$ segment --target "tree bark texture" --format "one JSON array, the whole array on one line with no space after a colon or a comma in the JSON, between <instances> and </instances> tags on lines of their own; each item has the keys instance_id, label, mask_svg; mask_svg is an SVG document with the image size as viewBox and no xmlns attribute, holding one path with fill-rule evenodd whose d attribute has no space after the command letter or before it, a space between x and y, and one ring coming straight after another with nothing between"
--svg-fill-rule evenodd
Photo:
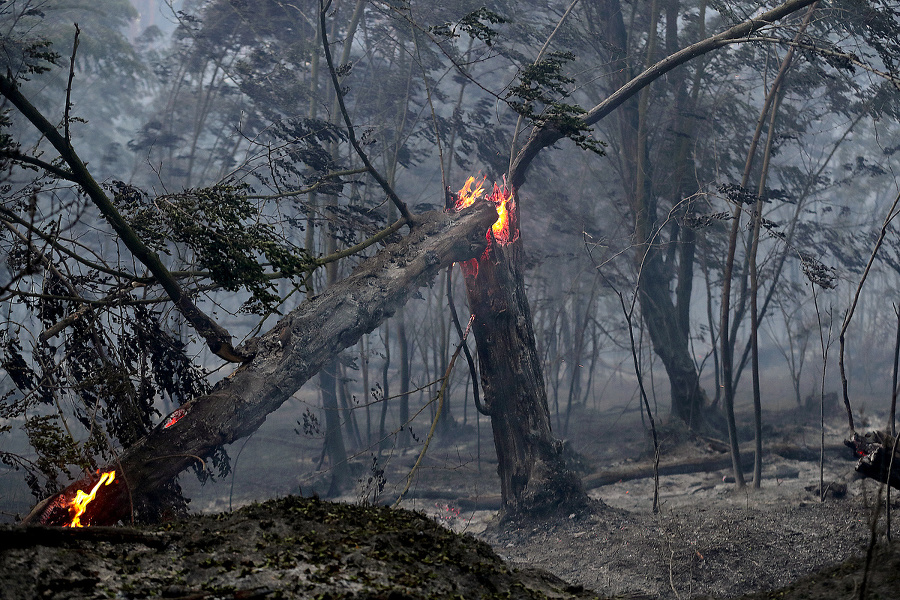
<instances>
[{"instance_id":1,"label":"tree bark texture","mask_svg":"<svg viewBox=\"0 0 900 600\"><path fill-rule=\"evenodd\" d=\"M154 495L172 485L176 475L214 453L218 448L253 433L267 417L322 368L329 359L353 344L396 312L418 287L429 284L441 269L481 254L485 247L485 233L497 216L493 205L483 203L464 212L451 215L435 212L417 217L413 230L402 241L387 246L373 257L363 262L351 275L293 310L256 341L256 355L215 386L211 393L188 402L175 412L182 417L176 423L171 416L120 455L106 470L117 470L115 482L102 488L81 521L97 525L109 525L133 515L141 519L140 507L152 502ZM88 476L38 505L24 522L64 525L69 520L66 506L78 490L89 490L97 477Z\"/></svg>"},{"instance_id":2,"label":"tree bark texture","mask_svg":"<svg viewBox=\"0 0 900 600\"><path fill-rule=\"evenodd\" d=\"M487 254L478 259L478 269L464 268L467 295L474 318L473 326L485 406L490 415L497 456L502 499L501 518L514 518L524 515L538 517L556 512L580 510L590 503L578 477L565 466L562 443L552 436L549 409L540 359L537 352L530 309L525 293L521 239L507 245L492 243ZM516 211L511 211L510 231L517 231Z\"/></svg>"}]
</instances>

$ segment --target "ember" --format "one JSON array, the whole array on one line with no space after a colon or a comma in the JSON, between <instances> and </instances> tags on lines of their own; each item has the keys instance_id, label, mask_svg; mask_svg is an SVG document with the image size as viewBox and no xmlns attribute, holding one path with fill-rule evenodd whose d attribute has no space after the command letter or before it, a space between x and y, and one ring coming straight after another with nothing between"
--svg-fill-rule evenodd
<instances>
[{"instance_id":1,"label":"ember","mask_svg":"<svg viewBox=\"0 0 900 600\"><path fill-rule=\"evenodd\" d=\"M177 408L168 418L163 426L163 430L164 429L171 427L187 414L187 411L183 408Z\"/></svg>"},{"instance_id":2,"label":"ember","mask_svg":"<svg viewBox=\"0 0 900 600\"><path fill-rule=\"evenodd\" d=\"M99 480L88 494L79 489L75 497L69 504L71 510L76 511L71 521L67 526L70 527L83 527L80 519L86 510L87 506L96 496L97 492L101 485L109 485L115 480L115 471L111 471L102 474Z\"/></svg>"}]
</instances>

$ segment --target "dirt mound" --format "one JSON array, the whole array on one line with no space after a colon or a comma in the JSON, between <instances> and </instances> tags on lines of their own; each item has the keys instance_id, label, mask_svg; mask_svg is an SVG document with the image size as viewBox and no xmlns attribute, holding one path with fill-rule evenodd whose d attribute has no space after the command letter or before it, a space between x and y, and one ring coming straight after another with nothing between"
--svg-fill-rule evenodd
<instances>
[{"instance_id":1,"label":"dirt mound","mask_svg":"<svg viewBox=\"0 0 900 600\"><path fill-rule=\"evenodd\" d=\"M0 576L4 581L0 597L19 600L69 598L142 598L152 596L175 598L332 598L383 598L396 600L426 598L584 598L593 596L547 573L528 568L512 569L485 544L469 536L456 534L420 514L381 507L363 507L290 497L250 506L233 513L199 516L157 527L64 529L40 527L0 526Z\"/></svg>"}]
</instances>

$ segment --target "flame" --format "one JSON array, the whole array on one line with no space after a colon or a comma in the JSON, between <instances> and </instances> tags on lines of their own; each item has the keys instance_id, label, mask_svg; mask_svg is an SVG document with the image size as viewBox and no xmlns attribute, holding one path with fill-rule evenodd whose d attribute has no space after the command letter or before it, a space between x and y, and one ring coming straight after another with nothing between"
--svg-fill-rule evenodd
<instances>
[{"instance_id":1,"label":"flame","mask_svg":"<svg viewBox=\"0 0 900 600\"><path fill-rule=\"evenodd\" d=\"M480 259L473 259L461 263L462 271L467 278L475 278L478 273L478 261L486 259L490 252L491 243L495 241L502 246L508 245L518 239L518 229L516 228L511 232L510 219L516 208L513 190L507 186L504 175L502 186L494 184L492 192L484 199L495 204L498 214L498 219L492 224L491 231L486 233L488 245ZM484 194L484 185L486 176L476 183L476 176L470 176L457 194L457 199L454 208L458 211L470 206Z\"/></svg>"},{"instance_id":2,"label":"flame","mask_svg":"<svg viewBox=\"0 0 900 600\"><path fill-rule=\"evenodd\" d=\"M481 181L476 184L476 176L470 176L466 181L464 185L459 191L457 195L457 201L454 207L456 211L461 210L470 206L484 193L484 184L487 177L482 177Z\"/></svg>"},{"instance_id":3,"label":"flame","mask_svg":"<svg viewBox=\"0 0 900 600\"><path fill-rule=\"evenodd\" d=\"M515 204L513 190L507 187L504 175L503 186L498 186L495 182L492 192L484 198L497 206L498 220L492 225L493 237L500 245L507 245L515 241L518 237L518 231L511 234L510 229L510 213L515 210ZM484 194L484 185L486 176L476 183L476 176L470 176L457 194L457 199L454 210L458 211L470 206Z\"/></svg>"},{"instance_id":4,"label":"flame","mask_svg":"<svg viewBox=\"0 0 900 600\"><path fill-rule=\"evenodd\" d=\"M515 208L514 196L512 190L507 188L505 184L501 187L495 184L492 192L486 199L497 205L498 219L492 226L493 235L495 240L501 245L507 245L515 241L518 236L518 230L511 236L510 227L510 214Z\"/></svg>"},{"instance_id":5,"label":"flame","mask_svg":"<svg viewBox=\"0 0 900 600\"><path fill-rule=\"evenodd\" d=\"M101 485L109 485L115 480L115 471L110 471L102 474L99 480L88 495L81 490L77 490L75 498L70 503L70 509L74 509L75 513L71 522L66 526L71 527L83 527L80 518L84 513L89 503L93 501Z\"/></svg>"}]
</instances>

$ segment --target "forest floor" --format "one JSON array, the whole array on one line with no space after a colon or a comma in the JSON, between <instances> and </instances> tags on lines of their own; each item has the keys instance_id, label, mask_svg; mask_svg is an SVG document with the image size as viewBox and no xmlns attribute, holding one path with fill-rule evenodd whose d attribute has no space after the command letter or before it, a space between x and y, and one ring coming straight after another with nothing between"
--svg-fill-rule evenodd
<instances>
[{"instance_id":1,"label":"forest floor","mask_svg":"<svg viewBox=\"0 0 900 600\"><path fill-rule=\"evenodd\" d=\"M777 597L857 598L865 566L861 560L872 538L872 519L883 492L875 481L856 476L852 451L841 444L846 434L846 417L837 414L825 427L825 455L822 473L827 493L824 503L819 498L820 465L819 461L820 431L815 419L797 410L770 415L763 439L767 439L760 488L735 489L731 467L659 478L659 513L652 510L654 478L630 479L592 489L589 494L606 505L592 515L559 515L551 522L499 528L492 524L492 510L477 510L471 490L489 489L493 468L483 468L480 476L471 469L434 469L440 476L421 477L430 483L429 491L415 490L421 499L404 502L409 507L424 510L455 529L475 533L515 566L535 566L603 595L681 599L702 596L729 598L794 586L792 593ZM594 465L594 472L629 473L651 463L645 440L605 435L631 447L644 445L646 450L623 455L613 444L602 444L603 427L586 417L578 419L579 427L600 433L600 440L581 440L576 447L584 449L582 465ZM662 464L688 463L728 456L715 440L687 437L682 432L662 429L661 439ZM895 597L900 583L900 552L875 553L867 597ZM460 460L461 448L445 448L431 456L432 465ZM434 489L471 491L459 501L437 498ZM875 539L883 541L885 529L882 509ZM808 576L855 558L840 569ZM484 504L495 499L482 491ZM749 436L750 423L744 423L745 436ZM621 432L635 430L623 424Z\"/></svg>"},{"instance_id":2,"label":"forest floor","mask_svg":"<svg viewBox=\"0 0 900 600\"><path fill-rule=\"evenodd\" d=\"M297 476L298 468L310 470L315 452L298 451L296 434L280 450L275 441L293 429L291 419L278 419L240 454L232 450L235 473L201 488L187 485L193 509L208 514L147 531L98 545L50 539L46 556L30 546L43 544L30 538L20 545L0 525L0 547L10 544L10 551L0 553L0 573L9 584L23 583L16 598L88 598L100 583L123 597L141 597L154 591L176 596L205 597L227 590L303 597L314 591L341 597L378 597L402 580L404 598L449 597L466 589L463 598L514 593L509 597L607 597L684 599L698 597L734 598L757 593L759 598L857 598L865 575L868 587L865 598L895 598L900 585L900 550L883 543L885 527L883 512L875 530L879 542L868 570L864 558L872 537L872 519L883 492L874 481L856 477L852 452L841 444L847 432L844 418L837 414L826 426L823 476L828 492L824 503L818 498L820 430L816 419L798 410L767 414L762 487L736 489L721 441L689 436L677 428L661 427L661 465L708 463L716 468L659 477L659 512L652 512L653 477L639 477L651 463L647 437L637 413L574 414L569 439L579 453L573 458L599 507L592 514L562 515L537 523L497 526L497 465L489 442L490 428L483 422L480 452L472 428L460 427L435 441L414 476L402 505L423 515L351 507L366 498L388 505L397 498L418 455L416 450L361 454L356 460L357 489L341 498L346 506L288 500L251 506L251 500L323 490L329 472ZM441 529L467 533L490 545L499 558L471 538L443 538ZM878 427L882 420L857 417L860 432ZM279 559L287 553L305 561L302 566ZM741 427L745 441L750 438L748 422ZM39 565L46 576L33 579ZM420 579L430 586L416 591Z\"/></svg>"}]
</instances>

